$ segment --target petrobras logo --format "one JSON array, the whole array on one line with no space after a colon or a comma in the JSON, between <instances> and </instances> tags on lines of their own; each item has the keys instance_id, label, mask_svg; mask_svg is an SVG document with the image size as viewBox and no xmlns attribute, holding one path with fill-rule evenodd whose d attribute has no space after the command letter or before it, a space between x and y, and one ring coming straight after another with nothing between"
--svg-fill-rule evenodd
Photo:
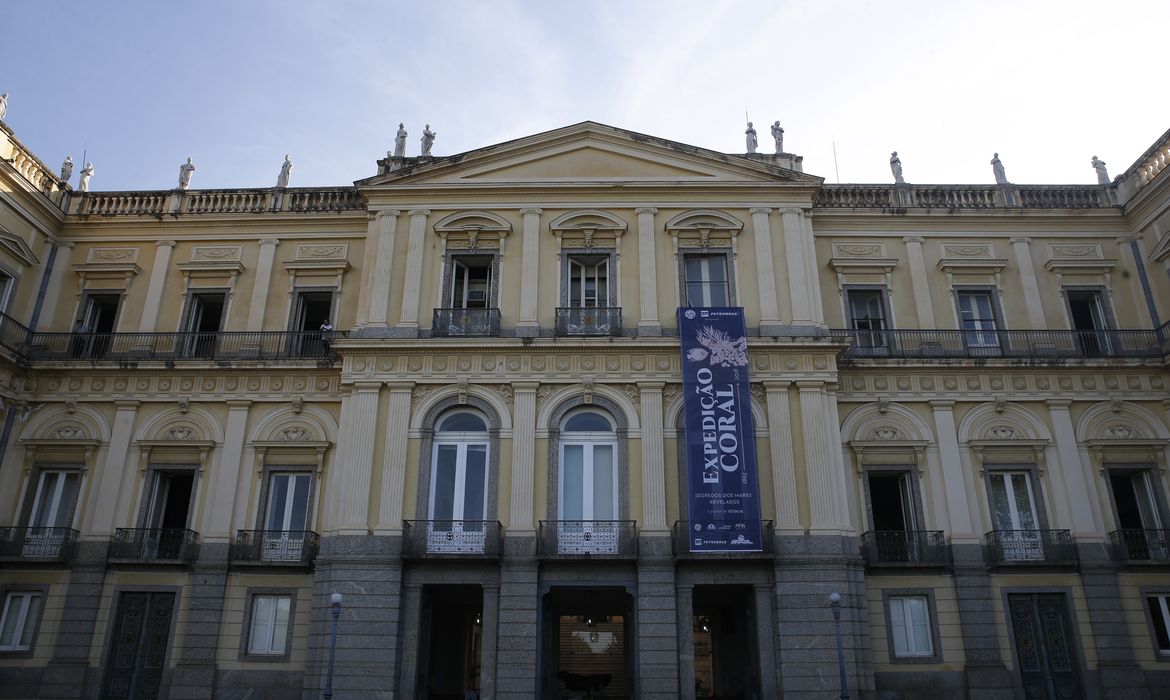
<instances>
[{"instance_id":1,"label":"petrobras logo","mask_svg":"<svg viewBox=\"0 0 1170 700\"><path fill-rule=\"evenodd\" d=\"M686 309L684 312L684 316L689 320L693 320L696 316L696 312L692 309Z\"/></svg>"}]
</instances>

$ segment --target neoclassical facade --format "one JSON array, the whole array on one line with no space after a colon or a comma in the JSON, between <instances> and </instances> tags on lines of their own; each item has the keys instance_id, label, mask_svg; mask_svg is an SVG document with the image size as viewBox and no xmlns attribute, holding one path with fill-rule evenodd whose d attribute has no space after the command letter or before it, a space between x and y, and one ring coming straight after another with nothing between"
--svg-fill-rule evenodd
<instances>
[{"instance_id":1,"label":"neoclassical facade","mask_svg":"<svg viewBox=\"0 0 1170 700\"><path fill-rule=\"evenodd\" d=\"M840 693L834 613L839 613L844 675L851 697L1163 697L1170 689L1170 372L1170 131L1112 183L1099 185L833 185L805 172L794 154L725 154L588 122L453 156L389 157L351 187L74 192L0 123L0 697L147 698L317 698L328 683L338 698L828 698ZM709 554L690 552L677 308L741 306L747 321L751 406L765 542L761 553Z\"/></svg>"}]
</instances>

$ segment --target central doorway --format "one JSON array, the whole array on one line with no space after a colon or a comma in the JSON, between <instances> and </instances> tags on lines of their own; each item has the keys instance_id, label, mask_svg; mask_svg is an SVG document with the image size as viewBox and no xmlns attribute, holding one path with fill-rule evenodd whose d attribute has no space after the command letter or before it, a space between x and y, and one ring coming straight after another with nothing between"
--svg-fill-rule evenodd
<instances>
[{"instance_id":1,"label":"central doorway","mask_svg":"<svg viewBox=\"0 0 1170 700\"><path fill-rule=\"evenodd\" d=\"M108 652L108 663L103 698L123 700L152 700L159 697L161 692L176 594L169 592L122 592L119 597L111 646Z\"/></svg>"},{"instance_id":2,"label":"central doorway","mask_svg":"<svg viewBox=\"0 0 1170 700\"><path fill-rule=\"evenodd\" d=\"M692 631L694 650L695 697L723 700L752 700L760 698L757 647L754 620L754 596L751 586L715 585L702 585L694 587L693 600Z\"/></svg>"},{"instance_id":3,"label":"central doorway","mask_svg":"<svg viewBox=\"0 0 1170 700\"><path fill-rule=\"evenodd\" d=\"M589 700L633 698L634 644L631 625L632 598L623 587L556 587L545 593L543 609L543 648L542 661L543 697L567 700Z\"/></svg>"},{"instance_id":4,"label":"central doorway","mask_svg":"<svg viewBox=\"0 0 1170 700\"><path fill-rule=\"evenodd\" d=\"M1014 638L1017 664L1026 697L1045 700L1058 700L1083 698L1075 651L1072 645L1073 633L1064 594L1056 593L1037 594L1008 594L1008 604L1011 627Z\"/></svg>"},{"instance_id":5,"label":"central doorway","mask_svg":"<svg viewBox=\"0 0 1170 700\"><path fill-rule=\"evenodd\" d=\"M422 652L418 667L417 697L432 700L465 700L469 698L478 698L481 687L481 665L483 594L481 586L469 585L438 585L424 587L423 592L420 631L420 648Z\"/></svg>"}]
</instances>

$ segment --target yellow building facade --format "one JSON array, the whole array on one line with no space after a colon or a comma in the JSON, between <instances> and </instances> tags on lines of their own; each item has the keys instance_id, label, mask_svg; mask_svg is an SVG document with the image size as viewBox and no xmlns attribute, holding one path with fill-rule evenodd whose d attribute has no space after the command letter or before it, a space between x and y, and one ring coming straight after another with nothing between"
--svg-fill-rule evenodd
<instances>
[{"instance_id":1,"label":"yellow building facade","mask_svg":"<svg viewBox=\"0 0 1170 700\"><path fill-rule=\"evenodd\" d=\"M1112 183L1099 185L831 185L805 172L795 154L725 154L588 122L453 156L383 158L374 175L339 188L74 192L0 124L0 452L0 697L317 697L328 685L336 698L837 697L841 677L854 697L1161 697L1170 687L1170 541L1166 445L1170 442L1170 174L1170 131ZM678 307L741 306L745 318L765 551L740 555L690 552Z\"/></svg>"}]
</instances>

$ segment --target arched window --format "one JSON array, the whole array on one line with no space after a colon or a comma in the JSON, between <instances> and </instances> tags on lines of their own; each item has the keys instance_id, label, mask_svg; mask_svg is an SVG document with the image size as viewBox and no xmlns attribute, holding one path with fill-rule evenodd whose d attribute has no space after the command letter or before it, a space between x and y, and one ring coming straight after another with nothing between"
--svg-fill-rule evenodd
<instances>
[{"instance_id":1,"label":"arched window","mask_svg":"<svg viewBox=\"0 0 1170 700\"><path fill-rule=\"evenodd\" d=\"M558 502L559 506L558 552L616 552L618 545L618 528L616 522L619 518L618 444L615 424L610 416L596 409L578 409L566 414L560 425L560 466Z\"/></svg>"},{"instance_id":2,"label":"arched window","mask_svg":"<svg viewBox=\"0 0 1170 700\"><path fill-rule=\"evenodd\" d=\"M428 551L482 552L485 540L484 522L487 511L490 439L487 419L476 410L459 408L442 415L437 421L433 442L430 495L428 510Z\"/></svg>"}]
</instances>

